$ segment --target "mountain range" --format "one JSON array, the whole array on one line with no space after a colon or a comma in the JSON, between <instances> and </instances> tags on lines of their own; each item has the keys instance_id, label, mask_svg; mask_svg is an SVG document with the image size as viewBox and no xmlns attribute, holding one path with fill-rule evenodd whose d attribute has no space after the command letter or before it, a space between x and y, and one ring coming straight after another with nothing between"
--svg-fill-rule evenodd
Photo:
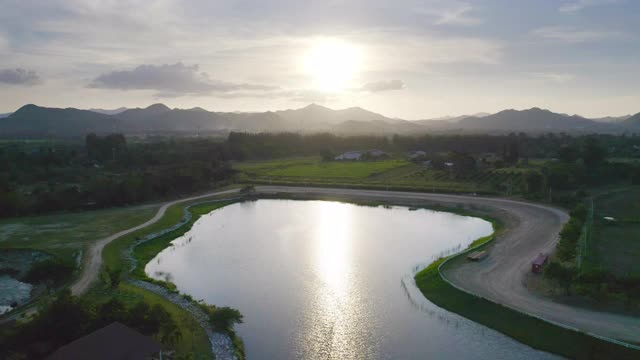
<instances>
[{"instance_id":1,"label":"mountain range","mask_svg":"<svg viewBox=\"0 0 640 360\"><path fill-rule=\"evenodd\" d=\"M589 133L609 133L640 132L640 114L616 118L589 119L576 115L561 114L538 108L523 110L504 110L494 114L479 113L474 115L411 121L387 117L358 107L336 110L315 104L298 109L261 112L212 112L201 108L183 109L172 109L162 104L155 104L145 108L105 110L100 109L84 110L72 108L49 108L28 104L0 120L0 137L5 136L83 136L90 132L101 133L121 132L130 135L171 134L201 134L232 131L267 132L293 131L298 132L317 132L324 131L342 134L417 134L435 132L463 133L548 132Z\"/></svg>"}]
</instances>

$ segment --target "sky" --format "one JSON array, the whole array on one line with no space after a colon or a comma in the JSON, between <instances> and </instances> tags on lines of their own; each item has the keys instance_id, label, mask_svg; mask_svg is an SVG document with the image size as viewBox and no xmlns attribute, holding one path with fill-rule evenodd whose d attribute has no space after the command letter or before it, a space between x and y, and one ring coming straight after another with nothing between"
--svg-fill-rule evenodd
<instances>
[{"instance_id":1,"label":"sky","mask_svg":"<svg viewBox=\"0 0 640 360\"><path fill-rule=\"evenodd\" d=\"M422 0L334 0L314 1L292 0L128 0L0 0L0 113L14 111L29 102L40 106L90 108L144 107L159 102L178 108L200 107L214 111L260 111L299 108L315 102L335 109L359 106L394 118L419 119L536 107L591 117L640 113L640 0L506 0L480 1Z\"/></svg>"}]
</instances>

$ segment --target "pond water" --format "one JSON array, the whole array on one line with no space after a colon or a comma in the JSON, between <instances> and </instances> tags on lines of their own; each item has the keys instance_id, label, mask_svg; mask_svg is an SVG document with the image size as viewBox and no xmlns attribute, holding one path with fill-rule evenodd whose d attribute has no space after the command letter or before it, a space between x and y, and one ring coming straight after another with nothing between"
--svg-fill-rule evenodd
<instances>
[{"instance_id":1,"label":"pond water","mask_svg":"<svg viewBox=\"0 0 640 360\"><path fill-rule=\"evenodd\" d=\"M443 254L466 248L473 240L492 233L491 224L481 219L434 211L401 207L370 207L324 201L260 200L233 204L203 216L188 233L176 240L147 265L146 271L151 277L173 281L180 291L212 304L237 308L244 314L244 323L235 328L245 342L248 359L542 359L554 356L533 349L492 330L435 306L423 297L413 282L413 271Z\"/></svg>"},{"instance_id":2,"label":"pond water","mask_svg":"<svg viewBox=\"0 0 640 360\"><path fill-rule=\"evenodd\" d=\"M19 305L26 303L29 299L33 286L30 284L22 282L7 275L0 275L0 314L10 311L12 309L11 305L15 303Z\"/></svg>"}]
</instances>

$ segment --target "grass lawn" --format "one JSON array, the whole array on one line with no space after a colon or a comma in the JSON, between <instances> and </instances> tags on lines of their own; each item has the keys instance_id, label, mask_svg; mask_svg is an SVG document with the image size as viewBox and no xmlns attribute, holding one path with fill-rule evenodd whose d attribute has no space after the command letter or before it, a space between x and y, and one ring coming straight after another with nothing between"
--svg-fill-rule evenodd
<instances>
[{"instance_id":1,"label":"grass lawn","mask_svg":"<svg viewBox=\"0 0 640 360\"><path fill-rule=\"evenodd\" d=\"M236 163L233 168L240 172L239 181L259 184L325 186L356 188L384 189L406 191L424 191L462 193L476 193L489 194L504 193L509 195L523 192L523 173L530 168L512 168L496 170L481 169L464 176L456 176L451 171L429 168L403 160L394 160L363 162L322 162L319 157L309 157L305 158L281 159L267 161Z\"/></svg>"},{"instance_id":2,"label":"grass lawn","mask_svg":"<svg viewBox=\"0 0 640 360\"><path fill-rule=\"evenodd\" d=\"M141 206L49 215L17 218L0 220L0 248L30 248L48 252L67 260L73 260L75 254L91 242L144 222L154 216L160 205L145 205Z\"/></svg>"},{"instance_id":3,"label":"grass lawn","mask_svg":"<svg viewBox=\"0 0 640 360\"><path fill-rule=\"evenodd\" d=\"M342 178L361 179L380 174L399 167L410 165L408 161L402 160L366 161L342 162L334 161L324 162L318 157L270 161L239 164L233 166L238 170L251 174L264 177L293 177L316 178Z\"/></svg>"},{"instance_id":4,"label":"grass lawn","mask_svg":"<svg viewBox=\"0 0 640 360\"><path fill-rule=\"evenodd\" d=\"M593 232L590 241L587 245L587 257L590 267L602 268L618 276L640 276L640 188L636 187L603 195L595 199ZM614 224L609 224L601 219L605 216L610 216L619 220Z\"/></svg>"}]
</instances>

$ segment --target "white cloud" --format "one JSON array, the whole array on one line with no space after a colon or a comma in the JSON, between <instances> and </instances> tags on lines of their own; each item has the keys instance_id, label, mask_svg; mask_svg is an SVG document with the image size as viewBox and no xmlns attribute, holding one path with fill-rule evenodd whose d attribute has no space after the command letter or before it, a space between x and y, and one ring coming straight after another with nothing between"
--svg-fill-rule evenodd
<instances>
[{"instance_id":1,"label":"white cloud","mask_svg":"<svg viewBox=\"0 0 640 360\"><path fill-rule=\"evenodd\" d=\"M552 26L535 29L532 33L536 36L545 39L558 42L567 43L580 43L603 40L613 38L620 37L624 34L618 32L601 30L595 30L583 29L566 26Z\"/></svg>"},{"instance_id":2,"label":"white cloud","mask_svg":"<svg viewBox=\"0 0 640 360\"><path fill-rule=\"evenodd\" d=\"M578 12L586 8L596 6L611 4L619 2L618 0L578 0L576 1L568 2L559 7L558 11L565 13L573 13Z\"/></svg>"}]
</instances>

